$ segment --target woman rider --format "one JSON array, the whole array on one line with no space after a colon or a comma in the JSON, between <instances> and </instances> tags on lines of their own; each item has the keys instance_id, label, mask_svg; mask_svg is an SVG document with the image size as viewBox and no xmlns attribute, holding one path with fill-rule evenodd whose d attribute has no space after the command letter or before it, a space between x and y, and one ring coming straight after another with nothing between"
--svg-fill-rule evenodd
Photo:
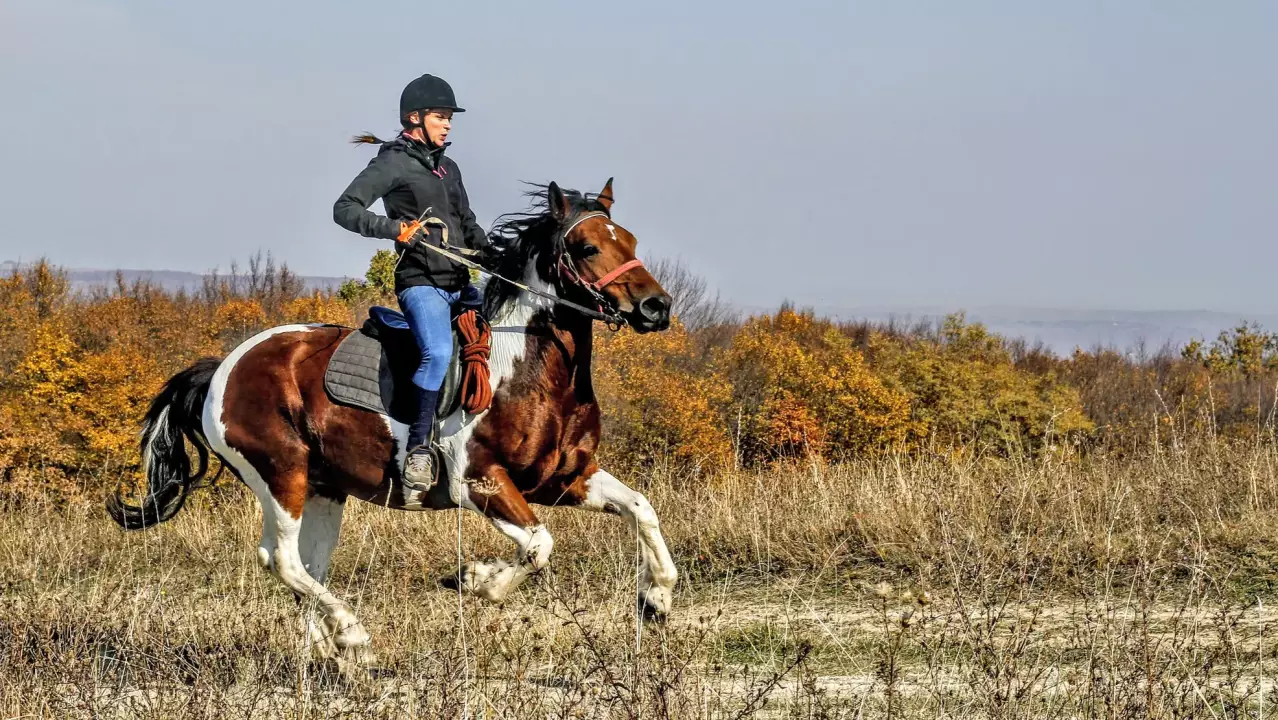
<instances>
[{"instance_id":1,"label":"woman rider","mask_svg":"<svg viewBox=\"0 0 1278 720\"><path fill-rule=\"evenodd\" d=\"M360 136L355 142L382 143L379 153L343 192L334 205L334 220L342 227L365 236L396 241L395 293L421 351L421 363L413 378L418 397L416 420L410 426L403 478L406 485L417 490L429 489L436 475L430 446L438 395L452 355L451 309L457 304L478 305L479 291L470 285L468 269L420 246L425 241L438 246L443 236L440 227L419 225L418 218L431 215L446 222L450 243L460 237L468 248L478 250L487 245L487 237L475 220L456 162L444 155L452 116L464 110L457 106L452 88L443 80L427 73L407 84L400 97L401 135L386 143L370 135ZM387 217L368 211L369 205L382 198Z\"/></svg>"}]
</instances>

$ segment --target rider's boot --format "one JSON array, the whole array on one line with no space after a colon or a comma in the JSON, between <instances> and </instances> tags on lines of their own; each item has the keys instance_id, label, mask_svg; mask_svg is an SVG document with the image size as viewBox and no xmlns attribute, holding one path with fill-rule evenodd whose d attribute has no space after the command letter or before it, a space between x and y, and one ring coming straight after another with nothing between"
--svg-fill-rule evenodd
<instances>
[{"instance_id":1,"label":"rider's boot","mask_svg":"<svg viewBox=\"0 0 1278 720\"><path fill-rule=\"evenodd\" d=\"M408 450L402 474L402 482L409 490L426 492L436 483L438 470L435 466L435 457L431 444L434 428L435 413L439 392L417 388L418 396L418 410L416 419L410 426L407 443Z\"/></svg>"}]
</instances>

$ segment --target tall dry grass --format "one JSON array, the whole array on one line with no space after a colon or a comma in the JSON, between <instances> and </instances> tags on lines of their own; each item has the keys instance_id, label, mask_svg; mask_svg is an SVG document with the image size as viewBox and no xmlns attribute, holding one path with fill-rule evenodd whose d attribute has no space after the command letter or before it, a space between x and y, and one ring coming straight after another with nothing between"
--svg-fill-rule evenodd
<instances>
[{"instance_id":1,"label":"tall dry grass","mask_svg":"<svg viewBox=\"0 0 1278 720\"><path fill-rule=\"evenodd\" d=\"M411 515L351 504L330 585L352 602L372 633L381 675L354 683L306 655L301 624L306 611L254 561L260 519L250 494L232 483L206 490L181 516L153 531L126 535L110 523L96 502L14 501L0 518L0 716L55 717L674 717L1244 717L1273 709L1271 614L1257 599L1270 597L1272 538L1278 525L1278 454L1271 446L1220 444L1122 457L959 460L915 455L834 465L796 464L759 472L724 473L707 485L673 471L629 478L650 496L683 574L671 622L635 630L635 547L630 531L614 518L564 510L541 510L557 541L551 567L500 608L458 596L438 583L455 571L459 547L456 513ZM504 539L467 515L461 522L460 551L466 559L510 552Z\"/></svg>"}]
</instances>

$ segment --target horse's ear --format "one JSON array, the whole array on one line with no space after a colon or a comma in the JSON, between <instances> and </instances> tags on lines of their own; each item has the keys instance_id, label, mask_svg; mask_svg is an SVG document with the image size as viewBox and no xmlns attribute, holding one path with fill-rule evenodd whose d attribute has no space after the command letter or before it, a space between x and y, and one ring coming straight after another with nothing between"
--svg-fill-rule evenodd
<instances>
[{"instance_id":1,"label":"horse's ear","mask_svg":"<svg viewBox=\"0 0 1278 720\"><path fill-rule=\"evenodd\" d=\"M604 187L600 192L597 197L598 202L604 207L605 211L610 212L614 201L612 186L613 178L609 178Z\"/></svg>"},{"instance_id":2,"label":"horse's ear","mask_svg":"<svg viewBox=\"0 0 1278 720\"><path fill-rule=\"evenodd\" d=\"M550 212L553 218L559 223L563 223L570 214L571 209L567 199L557 183L551 181L547 188L547 201Z\"/></svg>"}]
</instances>

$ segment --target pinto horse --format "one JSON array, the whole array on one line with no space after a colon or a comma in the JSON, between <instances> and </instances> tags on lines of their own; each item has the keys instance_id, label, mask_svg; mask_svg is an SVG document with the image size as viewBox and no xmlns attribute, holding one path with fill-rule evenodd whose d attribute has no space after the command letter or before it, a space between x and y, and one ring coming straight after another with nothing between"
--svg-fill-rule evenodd
<instances>
[{"instance_id":1,"label":"pinto horse","mask_svg":"<svg viewBox=\"0 0 1278 720\"><path fill-rule=\"evenodd\" d=\"M501 218L491 234L498 253L490 267L507 278L519 278L525 288L490 280L484 306L493 329L490 367L494 398L489 410L473 416L458 410L440 420L441 481L427 492L406 491L399 482L408 428L385 415L333 403L323 387L329 358L352 329L325 325L287 325L266 330L242 343L223 360L205 359L172 377L153 401L144 421L141 446L148 493L139 505L128 504L118 493L108 501L108 512L125 529L141 529L169 519L180 510L195 481L205 474L211 451L256 494L264 515L258 561L301 599L316 602L323 624L308 624L318 654L332 658L367 646L371 638L350 606L324 585L348 496L403 511L462 507L482 515L517 545L513 559L468 562L458 573L461 590L497 602L548 563L554 541L530 505L568 506L620 515L634 525L643 556L638 601L648 617L664 617L670 610L677 573L650 502L597 465L594 456L601 434L600 412L591 383L592 319L556 302L556 298L595 307L645 333L669 327L671 299L635 255L636 237L611 219L612 180L596 197L561 189L554 183L533 192L533 211ZM182 437L193 444L199 461L194 471Z\"/></svg>"}]
</instances>

